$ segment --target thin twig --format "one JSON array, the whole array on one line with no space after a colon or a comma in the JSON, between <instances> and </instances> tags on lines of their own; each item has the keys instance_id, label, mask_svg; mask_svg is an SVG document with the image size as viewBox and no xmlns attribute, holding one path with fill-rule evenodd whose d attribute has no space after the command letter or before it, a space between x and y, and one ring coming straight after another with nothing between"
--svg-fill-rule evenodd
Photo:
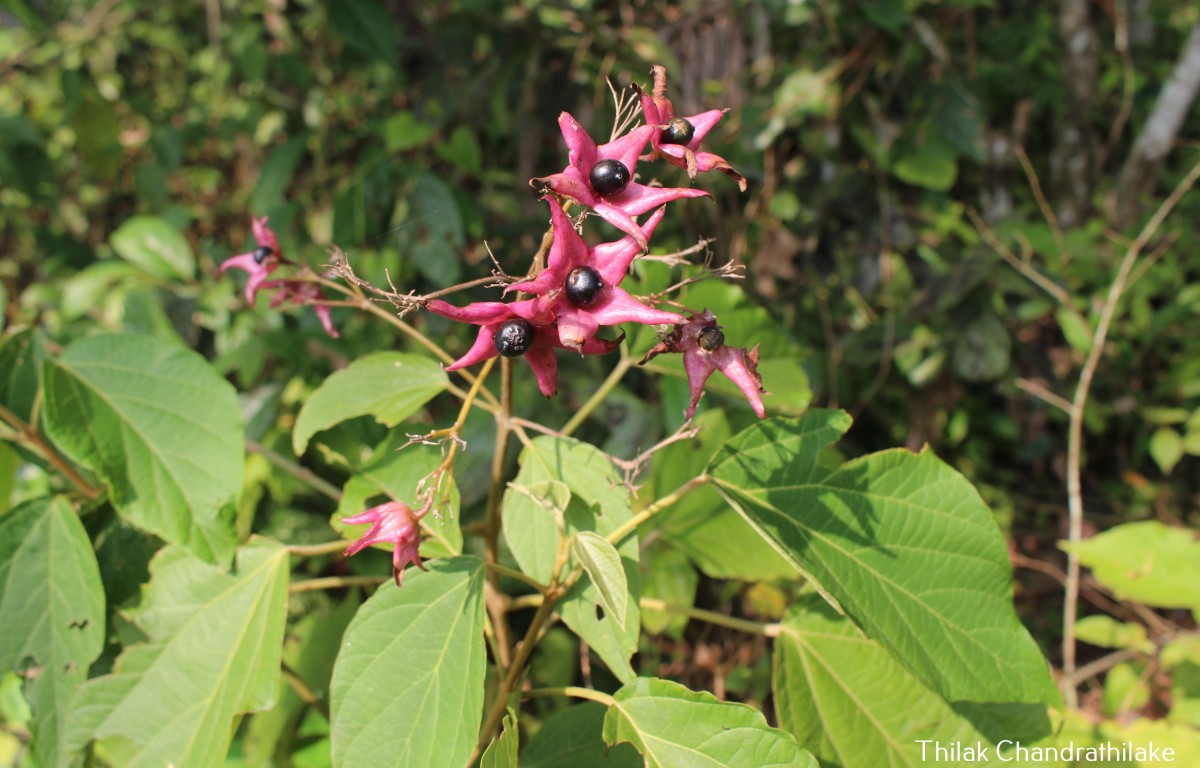
<instances>
[{"instance_id":1,"label":"thin twig","mask_svg":"<svg viewBox=\"0 0 1200 768\"><path fill-rule=\"evenodd\" d=\"M293 582L288 586L288 592L292 594L309 591L316 591L330 589L337 589L362 586L367 587L376 587L388 581L392 577L364 576L331 576Z\"/></svg>"},{"instance_id":2,"label":"thin twig","mask_svg":"<svg viewBox=\"0 0 1200 768\"><path fill-rule=\"evenodd\" d=\"M1017 258L1007 246L999 240L979 214L973 208L968 208L967 213L978 231L991 248L1012 267L1048 293L1064 306L1070 306L1070 295L1066 290L1043 275L1031 266L1022 260Z\"/></svg>"},{"instance_id":3,"label":"thin twig","mask_svg":"<svg viewBox=\"0 0 1200 768\"><path fill-rule=\"evenodd\" d=\"M318 476L310 470L253 440L246 439L246 447L249 452L261 455L271 464L324 495L335 502L340 502L342 498L341 490Z\"/></svg>"},{"instance_id":4,"label":"thin twig","mask_svg":"<svg viewBox=\"0 0 1200 768\"><path fill-rule=\"evenodd\" d=\"M1119 267L1101 311L1090 349L1081 371L1070 414L1067 466L1067 483L1069 526L1068 541L1074 545L1082 540L1084 515L1081 478L1082 448L1084 414L1091 385L1106 343L1108 332L1129 277L1142 251L1183 196L1200 179L1200 162L1197 162L1159 207L1127 251ZM1067 555L1067 575L1062 652L1065 694L1068 706L1075 708L1078 703L1078 693L1075 685L1076 661L1075 625L1077 616L1080 581L1080 565L1075 546L1070 546Z\"/></svg>"},{"instance_id":5,"label":"thin twig","mask_svg":"<svg viewBox=\"0 0 1200 768\"><path fill-rule=\"evenodd\" d=\"M1023 169L1040 210L1052 233L1060 258L1066 260L1064 240L1063 234L1056 215L1045 196L1036 172L1023 147L1018 144L1015 148L1015 153Z\"/></svg>"},{"instance_id":6,"label":"thin twig","mask_svg":"<svg viewBox=\"0 0 1200 768\"><path fill-rule=\"evenodd\" d=\"M1015 383L1018 388L1064 411L1064 413L1070 414L1072 407L1072 403L1068 400L1056 394L1038 382L1024 378L1016 378Z\"/></svg>"}]
</instances>

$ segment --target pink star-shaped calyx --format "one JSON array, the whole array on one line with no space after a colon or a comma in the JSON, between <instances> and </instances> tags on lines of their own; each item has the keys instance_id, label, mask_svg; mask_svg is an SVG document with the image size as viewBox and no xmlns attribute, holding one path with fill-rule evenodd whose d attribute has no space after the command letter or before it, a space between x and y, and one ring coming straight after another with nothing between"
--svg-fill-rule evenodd
<instances>
[{"instance_id":1,"label":"pink star-shaped calyx","mask_svg":"<svg viewBox=\"0 0 1200 768\"><path fill-rule=\"evenodd\" d=\"M528 300L512 302L476 302L460 308L440 300L429 300L424 308L444 317L481 326L472 347L445 370L454 371L502 354L509 357L524 356L533 371L540 390L548 398L557 393L557 364L553 347L567 347L560 338L554 310L554 297L540 296ZM593 337L585 341L577 351L583 354L604 354L612 351L624 340L623 336L611 341Z\"/></svg>"},{"instance_id":2,"label":"pink star-shaped calyx","mask_svg":"<svg viewBox=\"0 0 1200 768\"><path fill-rule=\"evenodd\" d=\"M564 346L580 351L602 326L611 326L629 322L647 324L678 324L683 319L680 315L648 307L618 286L633 260L641 251L638 242L630 236L589 249L558 201L550 196L545 198L550 205L553 237L546 268L533 280L510 285L504 291L518 291L554 298L553 310L557 318L559 338ZM663 217L666 208L659 207L639 229L642 237L648 240Z\"/></svg>"},{"instance_id":3,"label":"pink star-shaped calyx","mask_svg":"<svg viewBox=\"0 0 1200 768\"><path fill-rule=\"evenodd\" d=\"M225 260L219 267L222 272L232 268L246 271L249 275L245 290L245 298L249 304L254 304L257 292L269 274L275 270L281 259L279 246L275 234L267 225L268 218L264 216L260 219L252 218L252 229L258 247L253 251L237 255Z\"/></svg>"},{"instance_id":4,"label":"pink star-shaped calyx","mask_svg":"<svg viewBox=\"0 0 1200 768\"><path fill-rule=\"evenodd\" d=\"M646 362L661 353L680 352L684 355L684 363L690 390L690 403L685 417L689 419L693 416L708 378L715 370L719 370L739 387L748 400L751 407L760 418L766 415L761 395L766 394L757 367L759 361L757 345L750 350L725 346L724 335L711 312L706 309L678 326L646 354L641 363Z\"/></svg>"},{"instance_id":5,"label":"pink star-shaped calyx","mask_svg":"<svg viewBox=\"0 0 1200 768\"><path fill-rule=\"evenodd\" d=\"M530 180L531 185L543 185L555 193L591 208L602 218L632 237L643 251L649 245L633 217L676 199L707 196L707 192L694 189L652 187L633 181L634 170L640 154L656 129L649 125L641 126L610 142L599 146L569 113L563 112L559 118L559 125L568 149L569 165L560 173ZM612 176L593 176L599 168L613 169L612 163L619 163L623 171L624 182L612 181ZM597 190L594 180L609 181L615 186L610 190L607 183Z\"/></svg>"},{"instance_id":6,"label":"pink star-shaped calyx","mask_svg":"<svg viewBox=\"0 0 1200 768\"><path fill-rule=\"evenodd\" d=\"M346 525L372 524L367 532L354 542L343 552L348 558L369 546L382 543L393 543L393 576L398 587L402 585L403 571L410 562L425 571L424 566L419 555L420 534L419 521L432 507L429 501L417 511L402 502L391 501L370 509L358 515L340 519Z\"/></svg>"},{"instance_id":7,"label":"pink star-shaped calyx","mask_svg":"<svg viewBox=\"0 0 1200 768\"><path fill-rule=\"evenodd\" d=\"M659 64L651 68L655 83L652 93L648 94L638 86L634 86L640 95L646 124L657 129L649 136L653 152L645 159L655 159L661 156L669 163L686 169L690 178L694 180L696 173L717 169L728 175L737 182L742 192L747 188L747 180L720 156L699 150L699 144L728 110L711 110L683 118L676 118L672 101L666 97L666 69Z\"/></svg>"}]
</instances>

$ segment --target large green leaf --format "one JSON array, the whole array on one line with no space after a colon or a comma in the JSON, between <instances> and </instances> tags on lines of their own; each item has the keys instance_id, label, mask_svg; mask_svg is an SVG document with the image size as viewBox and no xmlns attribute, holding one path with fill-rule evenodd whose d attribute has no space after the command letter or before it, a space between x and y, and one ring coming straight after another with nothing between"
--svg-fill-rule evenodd
<instances>
[{"instance_id":1,"label":"large green leaf","mask_svg":"<svg viewBox=\"0 0 1200 768\"><path fill-rule=\"evenodd\" d=\"M233 509L242 486L244 444L241 414L235 391L201 356L183 347L147 336L110 335L83 338L71 344L59 358L47 360L43 367L46 433L67 456L97 473L105 481L117 511L131 523L175 543L183 543L206 561L226 562L234 550Z\"/></svg>"},{"instance_id":2,"label":"large green leaf","mask_svg":"<svg viewBox=\"0 0 1200 768\"><path fill-rule=\"evenodd\" d=\"M645 763L630 744L621 744L611 747L604 742L601 732L608 707L596 702L587 701L561 710L546 720L529 741L521 757L520 764L522 768L644 768Z\"/></svg>"},{"instance_id":3,"label":"large green leaf","mask_svg":"<svg viewBox=\"0 0 1200 768\"><path fill-rule=\"evenodd\" d=\"M332 678L332 737L334 765L361 768L401 766L412 768L465 765L475 744L483 706L485 668L483 587L485 570L478 559L462 557L431 563L429 571L410 572L401 589L388 582L363 605L346 632Z\"/></svg>"},{"instance_id":4,"label":"large green leaf","mask_svg":"<svg viewBox=\"0 0 1200 768\"><path fill-rule=\"evenodd\" d=\"M0 672L24 671L27 679L26 693L34 709L33 747L43 766L65 766L68 755L62 750L68 699L72 689L86 680L88 666L99 656L104 644L105 600L96 558L80 519L64 498L28 501L0 517L0 627Z\"/></svg>"},{"instance_id":5,"label":"large green leaf","mask_svg":"<svg viewBox=\"0 0 1200 768\"><path fill-rule=\"evenodd\" d=\"M192 278L195 272L195 260L187 240L177 228L165 219L151 216L134 216L126 221L111 234L110 243L115 252L123 259L158 277L186 280Z\"/></svg>"},{"instance_id":6,"label":"large green leaf","mask_svg":"<svg viewBox=\"0 0 1200 768\"><path fill-rule=\"evenodd\" d=\"M698 488L656 516L654 523L665 540L688 555L705 574L714 578L752 581L793 578L797 573L794 565L776 551L758 531L732 509L715 489L706 485ZM651 478L657 494L669 493L702 473L712 457L732 437L727 418L721 409L702 412L694 421L701 431L695 439L671 444L655 455L651 470Z\"/></svg>"},{"instance_id":7,"label":"large green leaf","mask_svg":"<svg viewBox=\"0 0 1200 768\"><path fill-rule=\"evenodd\" d=\"M1192 530L1169 527L1156 520L1121 525L1078 544L1062 543L1062 549L1076 552L1082 564L1092 569L1097 580L1120 597L1163 608L1200 608L1200 543Z\"/></svg>"},{"instance_id":8,"label":"large green leaf","mask_svg":"<svg viewBox=\"0 0 1200 768\"><path fill-rule=\"evenodd\" d=\"M965 479L926 450L919 454L898 450L869 455L835 467L823 465L820 453L850 426L850 417L842 412L820 410L798 419L773 418L760 421L733 438L714 459L709 471L715 484L738 510L849 614L860 627L927 685L950 701L1052 703L1059 701L1045 659L1017 617L1012 605L1011 571L1005 543L984 502Z\"/></svg>"},{"instance_id":9,"label":"large green leaf","mask_svg":"<svg viewBox=\"0 0 1200 768\"><path fill-rule=\"evenodd\" d=\"M504 538L523 571L544 583L550 579L561 533L554 515L528 489L555 487L543 484L553 480L566 485L571 494L564 518L565 534L571 536L587 530L606 536L632 517L629 494L621 488L621 479L609 459L595 447L575 440L545 436L534 439L520 455L521 468L513 484L527 490L509 489L504 502ZM624 628L609 614L598 617L598 609L603 607L600 591L590 578L581 578L562 599L558 608L565 623L589 645L621 680L630 680L635 674L629 660L636 648L640 625L639 608L639 549L636 535L630 535L617 545L628 588Z\"/></svg>"},{"instance_id":10,"label":"large green leaf","mask_svg":"<svg viewBox=\"0 0 1200 768\"><path fill-rule=\"evenodd\" d=\"M708 692L694 692L674 682L650 678L639 678L617 691L604 724L604 738L610 745L628 741L644 755L646 768L718 768L724 766L730 768L816 768L817 761L787 733L768 726L762 712L742 704L722 702Z\"/></svg>"},{"instance_id":11,"label":"large green leaf","mask_svg":"<svg viewBox=\"0 0 1200 768\"><path fill-rule=\"evenodd\" d=\"M238 714L272 707L276 698L287 603L288 551L271 540L255 539L238 549L234 574L198 560L182 547L168 546L151 562L151 581L132 617L149 638L148 643L129 647L117 661L113 673L87 682L72 699L67 736L74 749L97 739L97 750L109 763L127 768L170 765L223 766Z\"/></svg>"},{"instance_id":12,"label":"large green leaf","mask_svg":"<svg viewBox=\"0 0 1200 768\"><path fill-rule=\"evenodd\" d=\"M1031 704L1023 706L1040 714L1040 728L1007 729L988 737L973 722L919 682L889 655L881 645L862 636L855 626L814 595L795 607L775 645L774 691L779 723L825 764L846 768L888 766L915 768L935 763L935 745L982 745L994 759L998 739L1012 739L1030 745L1051 732L1045 706ZM937 764L960 765L958 760L937 760ZM1021 760L1008 765L1032 765Z\"/></svg>"},{"instance_id":13,"label":"large green leaf","mask_svg":"<svg viewBox=\"0 0 1200 768\"><path fill-rule=\"evenodd\" d=\"M481 757L480 768L518 768L519 736L516 713L510 708L503 722L502 734L491 742Z\"/></svg>"},{"instance_id":14,"label":"large green leaf","mask_svg":"<svg viewBox=\"0 0 1200 768\"><path fill-rule=\"evenodd\" d=\"M445 388L448 383L447 375L436 362L423 356L392 352L382 352L360 358L345 369L332 374L311 395L300 410L293 433L293 447L297 455L304 453L310 438L318 432L351 418L370 414L381 424L392 427L404 420Z\"/></svg>"},{"instance_id":15,"label":"large green leaf","mask_svg":"<svg viewBox=\"0 0 1200 768\"><path fill-rule=\"evenodd\" d=\"M0 342L0 404L26 423L31 421L39 384L39 369L45 353L40 337L32 330L24 330L5 337Z\"/></svg>"}]
</instances>

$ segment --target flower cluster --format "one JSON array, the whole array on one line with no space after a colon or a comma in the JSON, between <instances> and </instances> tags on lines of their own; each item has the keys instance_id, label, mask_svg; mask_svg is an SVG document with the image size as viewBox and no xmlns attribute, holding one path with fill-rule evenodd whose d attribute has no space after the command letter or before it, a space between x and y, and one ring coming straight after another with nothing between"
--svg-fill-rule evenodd
<instances>
[{"instance_id":1,"label":"flower cluster","mask_svg":"<svg viewBox=\"0 0 1200 768\"><path fill-rule=\"evenodd\" d=\"M644 123L599 145L571 114L561 113L558 122L567 150L568 164L561 172L530 180L548 206L552 239L544 270L505 287L504 294L518 294L508 301L480 301L462 307L437 299L417 299L428 312L479 327L473 345L446 370L458 370L497 356L526 358L545 397L557 392L556 347L587 355L610 353L624 341L624 333L608 339L599 335L601 329L631 323L669 327L641 362L663 353L682 353L691 395L687 418L692 418L709 376L718 369L739 387L758 416L764 416L757 347L748 350L726 346L723 332L710 311L680 313L660 309L620 287L634 260L648 251L650 239L664 217L667 204L686 198L709 197L708 192L688 187L672 188L643 183L635 175L639 161L662 161L685 169L689 178L716 169L733 178L744 192L747 181L722 158L699 147L725 111L713 110L679 118L666 94L666 69L656 65L652 93L637 88ZM225 261L220 269L243 269L249 276L244 295L253 304L259 289L276 290L271 307L287 302L312 305L329 335L337 337L320 285L311 279L268 279L283 261L276 238L263 217L252 222L258 248ZM423 568L419 553L419 522L432 506L432 495L420 510L394 500L342 521L351 525L371 523L370 529L344 551L348 557L375 543L392 543L394 577L398 586L409 562ZM585 208L619 230L621 238L589 247L578 229L585 217L573 221L566 210L572 205Z\"/></svg>"},{"instance_id":2,"label":"flower cluster","mask_svg":"<svg viewBox=\"0 0 1200 768\"><path fill-rule=\"evenodd\" d=\"M288 263L282 256L275 233L267 225L268 217L252 218L252 229L257 245L253 251L237 255L225 260L220 266L222 273L231 268L245 271L249 275L245 289L245 298L249 304L254 305L259 290L275 291L269 306L274 308L284 303L312 305L317 316L329 337L338 338L339 334L333 325L329 307L323 303L325 296L320 286L310 280L292 279L267 280L268 276L281 265Z\"/></svg>"},{"instance_id":3,"label":"flower cluster","mask_svg":"<svg viewBox=\"0 0 1200 768\"><path fill-rule=\"evenodd\" d=\"M697 320L649 306L619 287L633 260L648 249L650 239L665 213L665 205L678 199L710 196L701 189L656 187L640 183L634 175L638 161L659 159L685 168L693 179L698 172L719 169L737 180L744 191L746 181L722 157L699 150L699 143L725 113L716 109L690 117L675 117L673 105L666 97L666 71L657 65L653 70L655 84L652 97L638 88L645 123L599 146L574 117L564 111L558 121L568 152L568 165L559 173L532 179L530 184L549 192L541 198L549 204L552 241L545 269L532 279L509 285L504 291L531 294L532 298L509 302L478 302L461 308L436 299L425 304L426 309L444 317L481 326L474 345L447 369L456 370L499 355L526 358L544 395L553 396L557 389L557 365L552 349L557 346L585 354L602 354L613 350L624 337L609 340L596 336L600 328L630 323L674 326L665 339L681 338L674 346L664 341L655 351L683 351L693 386L693 399L687 415L692 416L708 373L718 368L741 383L755 380L754 356L741 350L707 351L702 359L689 354L683 340ZM619 240L588 247L565 210L561 200L586 207L626 235ZM763 413L759 387L742 386L759 416ZM713 366L699 379L691 373L701 359ZM745 374L734 373L735 359ZM642 224L635 217L650 213Z\"/></svg>"}]
</instances>

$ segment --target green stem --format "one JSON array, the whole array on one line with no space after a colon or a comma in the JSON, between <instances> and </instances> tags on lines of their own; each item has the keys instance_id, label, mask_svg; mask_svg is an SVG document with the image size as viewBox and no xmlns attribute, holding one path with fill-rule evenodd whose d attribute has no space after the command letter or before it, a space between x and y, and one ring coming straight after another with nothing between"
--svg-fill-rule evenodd
<instances>
[{"instance_id":1,"label":"green stem","mask_svg":"<svg viewBox=\"0 0 1200 768\"><path fill-rule=\"evenodd\" d=\"M591 689L575 686L565 686L563 687L556 687L533 689L525 692L521 695L528 698L558 696L568 696L596 701L606 706L612 706L615 702L611 695Z\"/></svg>"},{"instance_id":2,"label":"green stem","mask_svg":"<svg viewBox=\"0 0 1200 768\"><path fill-rule=\"evenodd\" d=\"M570 436L606 398L610 394L633 364L633 358L627 354L623 345L621 351L622 356L610 374L560 431L563 436Z\"/></svg>"},{"instance_id":3,"label":"green stem","mask_svg":"<svg viewBox=\"0 0 1200 768\"><path fill-rule=\"evenodd\" d=\"M685 616L712 624L725 627L739 631L773 638L779 636L782 632L782 624L776 623L765 623L742 619L703 609L687 606L674 605L655 598L643 597L638 603L643 610L656 610Z\"/></svg>"},{"instance_id":4,"label":"green stem","mask_svg":"<svg viewBox=\"0 0 1200 768\"><path fill-rule=\"evenodd\" d=\"M16 431L18 440L40 455L71 482L83 496L90 500L94 500L102 496L102 491L90 483L60 454L52 447L32 425L26 423L15 414L4 406L0 406L0 419Z\"/></svg>"},{"instance_id":5,"label":"green stem","mask_svg":"<svg viewBox=\"0 0 1200 768\"><path fill-rule=\"evenodd\" d=\"M616 545L628 535L634 532L640 525L649 520L662 510L680 500L696 488L709 482L710 478L706 474L702 474L682 485L673 492L657 500L627 521L616 528L606 537L609 543Z\"/></svg>"},{"instance_id":6,"label":"green stem","mask_svg":"<svg viewBox=\"0 0 1200 768\"><path fill-rule=\"evenodd\" d=\"M342 551L348 546L348 542L343 540L340 540L310 545L292 545L286 546L289 554L302 557L313 557L336 553Z\"/></svg>"},{"instance_id":7,"label":"green stem","mask_svg":"<svg viewBox=\"0 0 1200 768\"><path fill-rule=\"evenodd\" d=\"M517 570L495 563L489 563L485 564L489 571L501 576L505 576L522 582L534 588L540 593L545 593L549 587L542 584L535 579Z\"/></svg>"},{"instance_id":8,"label":"green stem","mask_svg":"<svg viewBox=\"0 0 1200 768\"><path fill-rule=\"evenodd\" d=\"M246 444L247 450L253 453L257 453L265 458L268 462L309 486L335 502L340 502L342 495L341 490L318 476L310 470L253 440L247 439Z\"/></svg>"},{"instance_id":9,"label":"green stem","mask_svg":"<svg viewBox=\"0 0 1200 768\"><path fill-rule=\"evenodd\" d=\"M292 594L301 592L362 586L371 587L377 586L387 581L387 577L367 576L339 576L337 577L324 577L294 582L289 585L288 591Z\"/></svg>"}]
</instances>

